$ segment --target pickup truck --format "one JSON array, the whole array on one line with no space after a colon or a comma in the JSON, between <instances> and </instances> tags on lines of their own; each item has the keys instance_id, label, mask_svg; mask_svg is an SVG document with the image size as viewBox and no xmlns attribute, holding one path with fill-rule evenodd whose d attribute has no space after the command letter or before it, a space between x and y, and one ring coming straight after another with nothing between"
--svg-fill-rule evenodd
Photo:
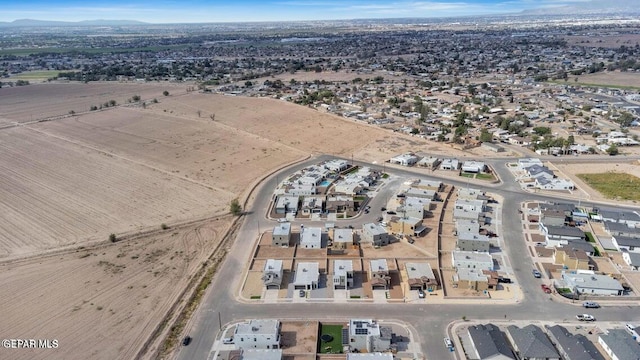
<instances>
[{"instance_id":1,"label":"pickup truck","mask_svg":"<svg viewBox=\"0 0 640 360\"><path fill-rule=\"evenodd\" d=\"M580 321L595 321L595 319L592 315L586 314L579 314L575 317Z\"/></svg>"}]
</instances>

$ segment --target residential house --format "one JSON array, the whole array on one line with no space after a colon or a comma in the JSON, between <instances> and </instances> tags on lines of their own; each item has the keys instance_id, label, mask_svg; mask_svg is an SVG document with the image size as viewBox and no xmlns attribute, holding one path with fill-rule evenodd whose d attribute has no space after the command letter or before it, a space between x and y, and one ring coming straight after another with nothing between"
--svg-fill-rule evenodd
<instances>
[{"instance_id":1,"label":"residential house","mask_svg":"<svg viewBox=\"0 0 640 360\"><path fill-rule=\"evenodd\" d=\"M526 138L519 136L513 136L508 139L508 142L513 145L527 146L530 144L530 140L527 138Z\"/></svg>"},{"instance_id":2,"label":"residential house","mask_svg":"<svg viewBox=\"0 0 640 360\"><path fill-rule=\"evenodd\" d=\"M360 194L368 187L367 183L363 184L360 180L352 178L348 178L336 182L332 191L337 194L356 195Z\"/></svg>"},{"instance_id":3,"label":"residential house","mask_svg":"<svg viewBox=\"0 0 640 360\"><path fill-rule=\"evenodd\" d=\"M468 334L471 341L472 353L468 355L470 359L493 360L516 360L512 350L509 345L505 335L498 327L492 324L484 325L481 324L468 327Z\"/></svg>"},{"instance_id":4,"label":"residential house","mask_svg":"<svg viewBox=\"0 0 640 360\"><path fill-rule=\"evenodd\" d=\"M598 212L601 216L603 221L608 222L620 223L625 224L630 227L636 227L640 225L640 216L636 212L626 211L610 211L602 209Z\"/></svg>"},{"instance_id":5,"label":"residential house","mask_svg":"<svg viewBox=\"0 0 640 360\"><path fill-rule=\"evenodd\" d=\"M534 187L544 190L575 190L575 185L571 180L553 178L551 179L545 176L539 176L535 178Z\"/></svg>"},{"instance_id":6,"label":"residential house","mask_svg":"<svg viewBox=\"0 0 640 360\"><path fill-rule=\"evenodd\" d=\"M458 268L453 277L453 285L462 289L468 289L478 291L486 291L497 286L497 278L495 279L495 283L491 281L493 279L486 270L480 270L464 268Z\"/></svg>"},{"instance_id":7,"label":"residential house","mask_svg":"<svg viewBox=\"0 0 640 360\"><path fill-rule=\"evenodd\" d=\"M506 151L505 150L505 148L497 144L489 142L483 142L480 146L489 150L497 153Z\"/></svg>"},{"instance_id":8,"label":"residential house","mask_svg":"<svg viewBox=\"0 0 640 360\"><path fill-rule=\"evenodd\" d=\"M318 227L301 227L300 242L300 248L309 249L320 249L322 246L322 229Z\"/></svg>"},{"instance_id":9,"label":"residential house","mask_svg":"<svg viewBox=\"0 0 640 360\"><path fill-rule=\"evenodd\" d=\"M265 264L262 278L264 286L268 289L280 289L283 277L283 261L274 259L268 259Z\"/></svg>"},{"instance_id":10,"label":"residential house","mask_svg":"<svg viewBox=\"0 0 640 360\"><path fill-rule=\"evenodd\" d=\"M431 200L423 198L413 197L405 197L402 205L396 209L396 212L402 214L403 216L421 219L425 218L428 213L429 213L431 205Z\"/></svg>"},{"instance_id":11,"label":"residential house","mask_svg":"<svg viewBox=\"0 0 640 360\"><path fill-rule=\"evenodd\" d=\"M638 344L626 330L620 329L610 329L605 333L599 335L598 342L611 359L620 360L638 360L640 352L640 344Z\"/></svg>"},{"instance_id":12,"label":"residential house","mask_svg":"<svg viewBox=\"0 0 640 360\"><path fill-rule=\"evenodd\" d=\"M589 257L594 256L595 252L595 249L592 243L582 240L570 240L572 239L568 240L566 245L560 245L567 247L571 249L578 250L585 252Z\"/></svg>"},{"instance_id":13,"label":"residential house","mask_svg":"<svg viewBox=\"0 0 640 360\"><path fill-rule=\"evenodd\" d=\"M626 250L623 250L622 253L623 258L626 263L634 270L640 270L640 253L634 252L630 252Z\"/></svg>"},{"instance_id":14,"label":"residential house","mask_svg":"<svg viewBox=\"0 0 640 360\"><path fill-rule=\"evenodd\" d=\"M229 353L229 360L282 360L282 349L240 349L238 350L234 350Z\"/></svg>"},{"instance_id":15,"label":"residential house","mask_svg":"<svg viewBox=\"0 0 640 360\"><path fill-rule=\"evenodd\" d=\"M411 185L411 187L422 189L438 191L438 192L443 191L444 187L443 181L433 180L419 179L414 181Z\"/></svg>"},{"instance_id":16,"label":"residential house","mask_svg":"<svg viewBox=\"0 0 640 360\"><path fill-rule=\"evenodd\" d=\"M541 209L541 220L545 225L560 226L564 226L566 221L566 216L564 212L560 210L556 209Z\"/></svg>"},{"instance_id":17,"label":"residential house","mask_svg":"<svg viewBox=\"0 0 640 360\"><path fill-rule=\"evenodd\" d=\"M425 157L418 161L417 165L432 170L436 170L440 164L441 160L435 157L434 157L428 156L430 157Z\"/></svg>"},{"instance_id":18,"label":"residential house","mask_svg":"<svg viewBox=\"0 0 640 360\"><path fill-rule=\"evenodd\" d=\"M458 160L457 159L445 158L447 159L443 159L440 165L440 170L445 170L456 171L460 169L460 164Z\"/></svg>"},{"instance_id":19,"label":"residential house","mask_svg":"<svg viewBox=\"0 0 640 360\"><path fill-rule=\"evenodd\" d=\"M418 236L427 229L423 224L423 218L397 217L393 217L389 222L390 229L393 234L410 235L414 235Z\"/></svg>"},{"instance_id":20,"label":"residential house","mask_svg":"<svg viewBox=\"0 0 640 360\"><path fill-rule=\"evenodd\" d=\"M334 260L334 266L333 285L334 289L343 289L347 290L353 287L354 281L353 263L352 260Z\"/></svg>"},{"instance_id":21,"label":"residential house","mask_svg":"<svg viewBox=\"0 0 640 360\"><path fill-rule=\"evenodd\" d=\"M640 228L633 227L629 227L627 224L607 221L604 222L605 229L608 233L617 238L617 237L621 236L633 238L640 238Z\"/></svg>"},{"instance_id":22,"label":"residential house","mask_svg":"<svg viewBox=\"0 0 640 360\"><path fill-rule=\"evenodd\" d=\"M640 254L640 238L623 236L613 236L612 241L614 245L618 251L625 251L629 253L635 253Z\"/></svg>"},{"instance_id":23,"label":"residential house","mask_svg":"<svg viewBox=\"0 0 640 360\"><path fill-rule=\"evenodd\" d=\"M386 259L371 259L370 262L370 283L373 289L384 290L388 289L390 282L389 270L388 265Z\"/></svg>"},{"instance_id":24,"label":"residential house","mask_svg":"<svg viewBox=\"0 0 640 360\"><path fill-rule=\"evenodd\" d=\"M562 278L570 289L575 293L593 295L602 295L617 296L622 295L624 290L619 281L609 276L590 273L569 273L562 271Z\"/></svg>"},{"instance_id":25,"label":"residential house","mask_svg":"<svg viewBox=\"0 0 640 360\"><path fill-rule=\"evenodd\" d=\"M453 209L453 218L455 221L462 220L476 221L480 223L484 224L485 220L485 218L482 214L481 212L471 211L466 210L462 209Z\"/></svg>"},{"instance_id":26,"label":"residential house","mask_svg":"<svg viewBox=\"0 0 640 360\"><path fill-rule=\"evenodd\" d=\"M462 172L471 173L481 173L485 171L486 169L486 164L483 162L476 161L472 161L468 160L470 161L464 161L461 168Z\"/></svg>"},{"instance_id":27,"label":"residential house","mask_svg":"<svg viewBox=\"0 0 640 360\"><path fill-rule=\"evenodd\" d=\"M480 225L477 220L457 219L455 222L456 230L455 234L464 233L479 234L480 230Z\"/></svg>"},{"instance_id":28,"label":"residential house","mask_svg":"<svg viewBox=\"0 0 640 360\"><path fill-rule=\"evenodd\" d=\"M312 290L318 288L319 272L319 267L317 262L298 262L293 283L295 289Z\"/></svg>"},{"instance_id":29,"label":"residential house","mask_svg":"<svg viewBox=\"0 0 640 360\"><path fill-rule=\"evenodd\" d=\"M605 360L594 344L583 335L579 334L575 335L569 332L565 327L558 325L553 326L545 325L550 338L555 345L560 354L564 360L581 360L585 359L592 360Z\"/></svg>"},{"instance_id":30,"label":"residential house","mask_svg":"<svg viewBox=\"0 0 640 360\"><path fill-rule=\"evenodd\" d=\"M292 196L308 196L313 195L317 193L317 188L315 185L309 184L295 183L285 185L284 190L285 194Z\"/></svg>"},{"instance_id":31,"label":"residential house","mask_svg":"<svg viewBox=\"0 0 640 360\"><path fill-rule=\"evenodd\" d=\"M514 325L507 326L507 337L511 343L519 359L526 360L535 360L539 359L554 360L559 360L561 359L560 355L544 332L539 327L532 325L528 325L522 328L519 328Z\"/></svg>"},{"instance_id":32,"label":"residential house","mask_svg":"<svg viewBox=\"0 0 640 360\"><path fill-rule=\"evenodd\" d=\"M545 241L547 246L556 246L567 245L569 240L581 240L585 241L586 237L585 233L580 229L576 227L547 225L542 222L539 223L539 228L542 233L545 237Z\"/></svg>"},{"instance_id":33,"label":"residential house","mask_svg":"<svg viewBox=\"0 0 640 360\"><path fill-rule=\"evenodd\" d=\"M330 230L329 235L331 242L331 249L332 253L337 252L343 252L352 247L353 243L353 230L349 228L334 228Z\"/></svg>"},{"instance_id":34,"label":"residential house","mask_svg":"<svg viewBox=\"0 0 640 360\"><path fill-rule=\"evenodd\" d=\"M325 168L333 172L340 172L349 168L350 165L349 165L348 161L341 159L335 159L327 161L323 164Z\"/></svg>"},{"instance_id":35,"label":"residential house","mask_svg":"<svg viewBox=\"0 0 640 360\"><path fill-rule=\"evenodd\" d=\"M282 214L291 213L295 214L297 212L299 204L299 196L286 196L282 195L277 197L275 206L275 210L276 214Z\"/></svg>"},{"instance_id":36,"label":"residential house","mask_svg":"<svg viewBox=\"0 0 640 360\"><path fill-rule=\"evenodd\" d=\"M543 166L543 165L542 161L538 158L520 158L522 159L518 159L517 165L520 170L524 170L531 166L535 165L539 166Z\"/></svg>"},{"instance_id":37,"label":"residential house","mask_svg":"<svg viewBox=\"0 0 640 360\"><path fill-rule=\"evenodd\" d=\"M353 196L349 195L343 195L333 194L335 195L328 196L325 205L327 212L336 213L355 211Z\"/></svg>"},{"instance_id":38,"label":"residential house","mask_svg":"<svg viewBox=\"0 0 640 360\"><path fill-rule=\"evenodd\" d=\"M569 203L541 203L539 206L541 210L541 211L546 210L555 210L560 211L564 213L566 218L570 218L572 217L574 212L577 210L575 204Z\"/></svg>"},{"instance_id":39,"label":"residential house","mask_svg":"<svg viewBox=\"0 0 640 360\"><path fill-rule=\"evenodd\" d=\"M411 197L422 198L430 200L437 200L437 191L436 191L432 189L423 189L411 187L410 188L406 190L404 194L406 198L407 197Z\"/></svg>"},{"instance_id":40,"label":"residential house","mask_svg":"<svg viewBox=\"0 0 640 360\"><path fill-rule=\"evenodd\" d=\"M394 358L393 354L389 352L383 353L379 352L375 352L377 353L347 353L347 360L394 360Z\"/></svg>"},{"instance_id":41,"label":"residential house","mask_svg":"<svg viewBox=\"0 0 640 360\"><path fill-rule=\"evenodd\" d=\"M411 166L415 164L419 161L419 159L415 154L411 153L406 153L394 157L389 160L389 162L393 164L397 164L405 166Z\"/></svg>"},{"instance_id":42,"label":"residential house","mask_svg":"<svg viewBox=\"0 0 640 360\"><path fill-rule=\"evenodd\" d=\"M250 320L250 321L237 324L234 333L234 343L237 348L242 349L280 349L280 337L281 325L279 321L274 319L262 319L260 320Z\"/></svg>"},{"instance_id":43,"label":"residential house","mask_svg":"<svg viewBox=\"0 0 640 360\"><path fill-rule=\"evenodd\" d=\"M478 189L470 188L466 187L464 188L459 188L457 192L458 199L461 200L487 200L490 198L485 195L485 192Z\"/></svg>"},{"instance_id":44,"label":"residential house","mask_svg":"<svg viewBox=\"0 0 640 360\"><path fill-rule=\"evenodd\" d=\"M483 252L461 251L452 251L452 263L454 268L459 269L467 269L488 270L490 271L494 269L494 265L492 257L489 253Z\"/></svg>"},{"instance_id":45,"label":"residential house","mask_svg":"<svg viewBox=\"0 0 640 360\"><path fill-rule=\"evenodd\" d=\"M272 245L282 247L289 247L291 236L291 223L280 223L274 227L272 234Z\"/></svg>"},{"instance_id":46,"label":"residential house","mask_svg":"<svg viewBox=\"0 0 640 360\"><path fill-rule=\"evenodd\" d=\"M553 178L556 176L555 175L552 170L551 170L547 167L543 165L534 164L524 168L524 170L529 177L533 178L538 176L543 173L548 175L549 178Z\"/></svg>"},{"instance_id":47,"label":"residential house","mask_svg":"<svg viewBox=\"0 0 640 360\"><path fill-rule=\"evenodd\" d=\"M455 202L454 209L460 209L475 212L482 212L486 211L486 200L475 199L471 200L472 199L457 199Z\"/></svg>"},{"instance_id":48,"label":"residential house","mask_svg":"<svg viewBox=\"0 0 640 360\"><path fill-rule=\"evenodd\" d=\"M590 264L590 258L584 250L573 248L567 245L554 248L554 264L562 265L564 269L575 270L592 270L594 266Z\"/></svg>"},{"instance_id":49,"label":"residential house","mask_svg":"<svg viewBox=\"0 0 640 360\"><path fill-rule=\"evenodd\" d=\"M349 345L351 352L368 353L387 351L391 348L392 330L390 327L384 327L379 325L379 323L371 319L351 319L348 326Z\"/></svg>"},{"instance_id":50,"label":"residential house","mask_svg":"<svg viewBox=\"0 0 640 360\"><path fill-rule=\"evenodd\" d=\"M488 236L484 235L476 234L468 232L457 232L456 249L463 251L489 252L490 248L490 240Z\"/></svg>"},{"instance_id":51,"label":"residential house","mask_svg":"<svg viewBox=\"0 0 640 360\"><path fill-rule=\"evenodd\" d=\"M412 290L422 289L431 292L438 290L438 282L432 269L430 264L427 262L406 262L405 267L407 275L409 287Z\"/></svg>"},{"instance_id":52,"label":"residential house","mask_svg":"<svg viewBox=\"0 0 640 360\"><path fill-rule=\"evenodd\" d=\"M374 223L367 223L363 224L362 235L362 241L372 243L376 246L384 246L389 244L390 240L390 236L387 232L386 229L379 225Z\"/></svg>"},{"instance_id":53,"label":"residential house","mask_svg":"<svg viewBox=\"0 0 640 360\"><path fill-rule=\"evenodd\" d=\"M314 196L305 196L302 201L301 212L303 216L309 216L312 214L318 214L322 213L323 199L322 197Z\"/></svg>"}]
</instances>

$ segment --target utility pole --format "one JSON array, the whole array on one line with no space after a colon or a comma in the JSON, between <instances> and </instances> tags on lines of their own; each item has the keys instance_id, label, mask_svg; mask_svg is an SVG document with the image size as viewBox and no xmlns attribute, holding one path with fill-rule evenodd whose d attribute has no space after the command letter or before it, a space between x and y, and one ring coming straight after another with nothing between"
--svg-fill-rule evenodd
<instances>
[{"instance_id":1,"label":"utility pole","mask_svg":"<svg viewBox=\"0 0 640 360\"><path fill-rule=\"evenodd\" d=\"M218 313L219 327L219 331L222 331L221 313L219 311Z\"/></svg>"}]
</instances>

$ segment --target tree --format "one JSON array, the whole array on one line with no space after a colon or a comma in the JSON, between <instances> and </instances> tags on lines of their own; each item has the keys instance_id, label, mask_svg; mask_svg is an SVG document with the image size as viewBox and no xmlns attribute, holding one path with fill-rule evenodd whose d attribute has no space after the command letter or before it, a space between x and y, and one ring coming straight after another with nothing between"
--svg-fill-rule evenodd
<instances>
[{"instance_id":1,"label":"tree","mask_svg":"<svg viewBox=\"0 0 640 360\"><path fill-rule=\"evenodd\" d=\"M213 121L215 121L215 113L213 113L210 115L210 119Z\"/></svg>"},{"instance_id":2,"label":"tree","mask_svg":"<svg viewBox=\"0 0 640 360\"><path fill-rule=\"evenodd\" d=\"M235 199L233 199L230 204L230 211L233 215L238 216L242 214L242 207L239 202L237 198Z\"/></svg>"},{"instance_id":3,"label":"tree","mask_svg":"<svg viewBox=\"0 0 640 360\"><path fill-rule=\"evenodd\" d=\"M109 236L109 241L113 243L115 243L117 240L117 236L113 233L112 232Z\"/></svg>"},{"instance_id":4,"label":"tree","mask_svg":"<svg viewBox=\"0 0 640 360\"><path fill-rule=\"evenodd\" d=\"M169 96L170 93L169 92L165 90L164 92L163 90L163 95L165 96Z\"/></svg>"},{"instance_id":5,"label":"tree","mask_svg":"<svg viewBox=\"0 0 640 360\"><path fill-rule=\"evenodd\" d=\"M606 151L607 154L611 156L614 156L619 154L619 152L618 148L615 144L611 144L607 150Z\"/></svg>"},{"instance_id":6,"label":"tree","mask_svg":"<svg viewBox=\"0 0 640 360\"><path fill-rule=\"evenodd\" d=\"M140 101L141 97L138 95L134 95L133 97L132 95L132 100L133 102L137 102Z\"/></svg>"},{"instance_id":7,"label":"tree","mask_svg":"<svg viewBox=\"0 0 640 360\"><path fill-rule=\"evenodd\" d=\"M480 141L485 142L491 142L492 140L492 135L487 129L483 128L481 131L480 136Z\"/></svg>"}]
</instances>

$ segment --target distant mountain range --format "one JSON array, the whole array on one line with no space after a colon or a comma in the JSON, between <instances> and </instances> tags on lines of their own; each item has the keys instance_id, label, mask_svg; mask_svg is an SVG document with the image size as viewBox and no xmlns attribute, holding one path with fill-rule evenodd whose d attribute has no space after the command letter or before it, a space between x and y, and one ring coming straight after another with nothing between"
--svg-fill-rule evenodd
<instances>
[{"instance_id":1,"label":"distant mountain range","mask_svg":"<svg viewBox=\"0 0 640 360\"><path fill-rule=\"evenodd\" d=\"M570 15L593 14L621 14L628 15L640 13L640 0L590 0L592 1L580 2L571 5L561 6L553 6L537 8L523 11L522 14L531 15Z\"/></svg>"},{"instance_id":2,"label":"distant mountain range","mask_svg":"<svg viewBox=\"0 0 640 360\"><path fill-rule=\"evenodd\" d=\"M89 20L74 22L60 21L38 20L30 19L20 19L10 22L0 22L0 27L55 27L78 26L118 26L141 25L148 25L148 23L132 20Z\"/></svg>"},{"instance_id":3,"label":"distant mountain range","mask_svg":"<svg viewBox=\"0 0 640 360\"><path fill-rule=\"evenodd\" d=\"M509 16L539 16L558 15L562 16L567 15L616 15L631 16L640 14L640 0L589 0L591 1L577 2L572 5L543 7L528 9L518 13L506 14L488 14L486 15L492 17ZM61 27L84 26L121 26L144 25L151 25L151 23L133 20L89 20L73 22L65 21L56 21L25 19L21 19L10 22L0 22L0 28L5 27ZM386 20L384 19L367 19L370 20Z\"/></svg>"}]
</instances>

